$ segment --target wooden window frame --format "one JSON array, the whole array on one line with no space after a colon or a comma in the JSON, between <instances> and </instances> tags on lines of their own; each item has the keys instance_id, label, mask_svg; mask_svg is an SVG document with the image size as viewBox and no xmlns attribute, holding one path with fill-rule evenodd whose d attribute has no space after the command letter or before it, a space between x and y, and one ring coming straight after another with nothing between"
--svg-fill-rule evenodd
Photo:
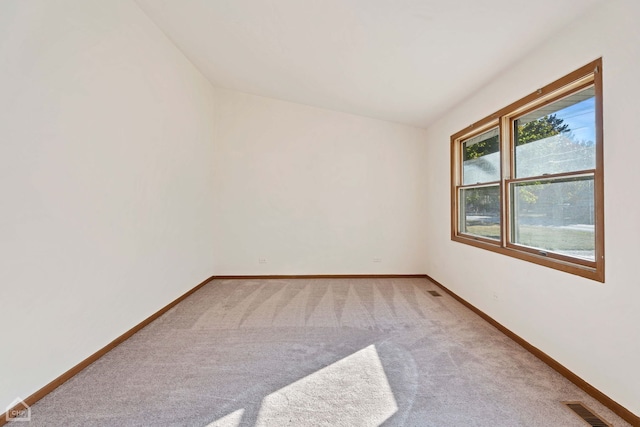
<instances>
[{"instance_id":1,"label":"wooden window frame","mask_svg":"<svg viewBox=\"0 0 640 427\"><path fill-rule=\"evenodd\" d=\"M451 240L491 251L601 282L605 281L604 260L604 205L603 142L602 60L600 58L592 62L484 118L451 136ZM590 175L594 177L594 209L595 259L592 261L519 245L511 241L511 188L514 184L538 179L551 182L558 179ZM528 113L591 86L595 88L595 169L583 170L539 176L515 178L515 160L514 121ZM471 188L479 185L463 185L462 178L463 155L461 146L463 141L480 134L494 127L498 127L500 136L500 180L498 184L500 195L500 241L460 232L459 203L460 189Z\"/></svg>"}]
</instances>

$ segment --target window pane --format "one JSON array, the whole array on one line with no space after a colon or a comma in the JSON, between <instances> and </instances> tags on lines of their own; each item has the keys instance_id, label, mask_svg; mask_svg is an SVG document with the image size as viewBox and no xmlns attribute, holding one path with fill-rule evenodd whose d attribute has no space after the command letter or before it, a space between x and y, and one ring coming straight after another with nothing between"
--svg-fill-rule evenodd
<instances>
[{"instance_id":1,"label":"window pane","mask_svg":"<svg viewBox=\"0 0 640 427\"><path fill-rule=\"evenodd\" d=\"M460 232L468 234L493 239L500 240L500 194L499 185L475 188L466 188L460 190Z\"/></svg>"},{"instance_id":2,"label":"window pane","mask_svg":"<svg viewBox=\"0 0 640 427\"><path fill-rule=\"evenodd\" d=\"M519 178L594 169L595 165L595 91L593 87L589 87L560 100L540 108L514 121L516 178Z\"/></svg>"},{"instance_id":3,"label":"window pane","mask_svg":"<svg viewBox=\"0 0 640 427\"><path fill-rule=\"evenodd\" d=\"M513 209L512 234L511 238L513 243L569 256L595 261L594 202L594 183L593 176L511 184Z\"/></svg>"},{"instance_id":4,"label":"window pane","mask_svg":"<svg viewBox=\"0 0 640 427\"><path fill-rule=\"evenodd\" d=\"M500 139L498 128L494 128L475 137L462 141L463 161L463 185L500 181L500 157L499 153Z\"/></svg>"}]
</instances>

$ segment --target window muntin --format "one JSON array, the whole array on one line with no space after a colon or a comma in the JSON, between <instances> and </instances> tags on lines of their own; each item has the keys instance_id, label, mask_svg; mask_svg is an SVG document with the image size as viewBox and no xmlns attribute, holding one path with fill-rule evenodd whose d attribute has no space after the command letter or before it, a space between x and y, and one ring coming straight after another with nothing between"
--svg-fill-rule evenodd
<instances>
[{"instance_id":1,"label":"window muntin","mask_svg":"<svg viewBox=\"0 0 640 427\"><path fill-rule=\"evenodd\" d=\"M599 59L485 118L452 136L452 239L457 241L603 282L604 278L604 198L602 144L602 63ZM490 140L497 137L497 144Z\"/></svg>"}]
</instances>

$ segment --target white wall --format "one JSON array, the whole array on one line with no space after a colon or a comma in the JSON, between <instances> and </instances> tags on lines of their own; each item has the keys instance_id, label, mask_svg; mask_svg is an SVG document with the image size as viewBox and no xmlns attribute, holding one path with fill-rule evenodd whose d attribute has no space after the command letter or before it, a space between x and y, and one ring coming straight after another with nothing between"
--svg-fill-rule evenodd
<instances>
[{"instance_id":1,"label":"white wall","mask_svg":"<svg viewBox=\"0 0 640 427\"><path fill-rule=\"evenodd\" d=\"M636 414L640 414L640 368L637 361L640 350L640 277L636 268L640 257L640 200L636 186L640 179L640 144L637 139L640 91L638 72L640 64L640 4L635 0L617 0L606 2L544 43L430 128L428 132L428 154L426 167L431 175L424 189L430 200L427 218L429 252L426 265L428 274L564 365L591 384ZM599 283L455 242L450 241L450 203L449 139L450 135L600 56L603 56L606 262L606 284Z\"/></svg>"},{"instance_id":2,"label":"white wall","mask_svg":"<svg viewBox=\"0 0 640 427\"><path fill-rule=\"evenodd\" d=\"M634 142L640 85L636 77L640 53L639 6L632 0L610 1L547 42L427 131L404 126L210 87L208 83L131 1L5 0L0 5L0 183L2 190L0 225L0 332L4 340L0 358L0 409L18 396L26 397L211 274L310 274L421 273L425 271L631 410L640 414L640 373L635 362L640 351L640 313L634 308L640 297L640 282L633 266L640 257L640 246L633 243L640 234L640 203L631 184L640 181L640 145ZM607 283L602 284L449 241L449 136L457 130L602 55L604 59Z\"/></svg>"},{"instance_id":3,"label":"white wall","mask_svg":"<svg viewBox=\"0 0 640 427\"><path fill-rule=\"evenodd\" d=\"M210 85L131 1L76 0L4 0L0 2L0 296L2 303L0 310L0 408L4 409L16 396L25 398L213 273L213 199L211 193L213 174L213 93Z\"/></svg>"},{"instance_id":4,"label":"white wall","mask_svg":"<svg viewBox=\"0 0 640 427\"><path fill-rule=\"evenodd\" d=\"M25 398L212 274L286 274L423 273L425 255L423 213L426 208L424 154L425 130L213 88L131 1L5 0L0 5L0 175L3 195L0 228L0 288L3 304L0 314L0 332L4 338L0 359L0 408L19 397Z\"/></svg>"},{"instance_id":5,"label":"white wall","mask_svg":"<svg viewBox=\"0 0 640 427\"><path fill-rule=\"evenodd\" d=\"M216 89L216 156L213 160L215 179L212 189L216 199L216 237L215 270L218 275L249 274L349 274L424 273L424 218L427 196L423 191L427 171L423 164L425 131L417 128L224 90Z\"/></svg>"}]
</instances>

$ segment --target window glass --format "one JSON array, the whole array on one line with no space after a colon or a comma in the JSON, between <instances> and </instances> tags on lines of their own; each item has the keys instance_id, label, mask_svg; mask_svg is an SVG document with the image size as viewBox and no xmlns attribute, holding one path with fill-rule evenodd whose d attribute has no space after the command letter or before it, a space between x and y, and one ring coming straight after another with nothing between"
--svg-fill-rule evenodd
<instances>
[{"instance_id":1,"label":"window glass","mask_svg":"<svg viewBox=\"0 0 640 427\"><path fill-rule=\"evenodd\" d=\"M461 189L460 199L461 203L460 230L464 233L476 236L499 240L501 235L500 228L500 189L499 185Z\"/></svg>"},{"instance_id":2,"label":"window glass","mask_svg":"<svg viewBox=\"0 0 640 427\"><path fill-rule=\"evenodd\" d=\"M578 258L595 261L594 179L593 175L573 178L512 183L512 230L511 241L516 244Z\"/></svg>"},{"instance_id":3,"label":"window glass","mask_svg":"<svg viewBox=\"0 0 640 427\"><path fill-rule=\"evenodd\" d=\"M498 129L495 128L481 134L463 141L462 143L463 159L463 185L500 181L500 137Z\"/></svg>"},{"instance_id":4,"label":"window glass","mask_svg":"<svg viewBox=\"0 0 640 427\"><path fill-rule=\"evenodd\" d=\"M570 172L584 170L595 169L595 131L596 127L595 100L595 92L594 87L590 87L537 109L521 117L514 121L515 162L516 178L522 178Z\"/></svg>"}]
</instances>

